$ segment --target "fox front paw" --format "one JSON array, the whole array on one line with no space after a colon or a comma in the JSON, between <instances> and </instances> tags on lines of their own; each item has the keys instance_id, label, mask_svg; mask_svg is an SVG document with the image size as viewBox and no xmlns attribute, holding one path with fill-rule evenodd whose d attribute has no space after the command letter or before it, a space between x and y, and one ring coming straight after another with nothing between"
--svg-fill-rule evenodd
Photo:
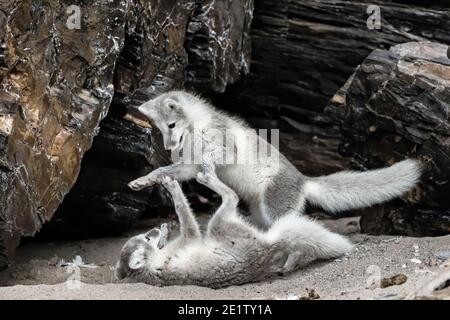
<instances>
[{"instance_id":1,"label":"fox front paw","mask_svg":"<svg viewBox=\"0 0 450 320\"><path fill-rule=\"evenodd\" d=\"M174 181L171 177L167 176L163 176L165 177L162 177L161 182L162 183L164 187L169 188L173 187L174 185Z\"/></svg>"},{"instance_id":2,"label":"fox front paw","mask_svg":"<svg viewBox=\"0 0 450 320\"><path fill-rule=\"evenodd\" d=\"M164 224L161 224L160 228L159 228L161 232L161 237L158 243L158 248L161 249L165 246L166 246L168 241L169 235L169 228L167 223L162 223Z\"/></svg>"},{"instance_id":3,"label":"fox front paw","mask_svg":"<svg viewBox=\"0 0 450 320\"><path fill-rule=\"evenodd\" d=\"M209 173L199 172L198 174L197 172L196 178L197 182L198 182L204 185L208 184L208 183L210 180L210 175Z\"/></svg>"},{"instance_id":4,"label":"fox front paw","mask_svg":"<svg viewBox=\"0 0 450 320\"><path fill-rule=\"evenodd\" d=\"M146 177L142 177L128 183L128 187L135 191L137 191L141 190L146 187L150 186L155 183L154 182Z\"/></svg>"},{"instance_id":5,"label":"fox front paw","mask_svg":"<svg viewBox=\"0 0 450 320\"><path fill-rule=\"evenodd\" d=\"M206 153L203 157L202 166L201 164L202 172L207 173L214 174L215 172L215 166L213 160L213 154L210 153Z\"/></svg>"},{"instance_id":6,"label":"fox front paw","mask_svg":"<svg viewBox=\"0 0 450 320\"><path fill-rule=\"evenodd\" d=\"M164 176L161 178L161 182L164 187L170 192L178 189L179 187L179 185L177 181L172 178L168 176Z\"/></svg>"}]
</instances>

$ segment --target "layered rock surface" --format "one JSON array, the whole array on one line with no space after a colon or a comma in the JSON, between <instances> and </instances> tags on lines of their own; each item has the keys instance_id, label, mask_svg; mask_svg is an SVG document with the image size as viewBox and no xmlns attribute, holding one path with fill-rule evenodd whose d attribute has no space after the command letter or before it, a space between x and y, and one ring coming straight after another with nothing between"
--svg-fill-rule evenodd
<instances>
[{"instance_id":1,"label":"layered rock surface","mask_svg":"<svg viewBox=\"0 0 450 320\"><path fill-rule=\"evenodd\" d=\"M82 5L82 12L98 12L94 15L84 15L82 29L69 29L67 22L73 12L66 13L67 5L58 1L9 1L0 3L0 44L0 137L0 254L11 254L22 235L31 235L41 228L42 224L49 220L77 178L83 154L90 147L99 122L105 116L114 93L113 80L115 62L123 45L124 29L126 18L126 4L119 1L98 1Z\"/></svg>"},{"instance_id":2,"label":"layered rock surface","mask_svg":"<svg viewBox=\"0 0 450 320\"><path fill-rule=\"evenodd\" d=\"M340 134L335 129L333 122L323 111L329 100L345 82L359 64L375 49L388 49L393 45L413 41L430 40L450 45L450 14L448 1L403 1L381 0L368 1L360 0L343 1L327 0L262 0L256 2L251 34L252 38L252 61L250 74L228 89L225 97L218 99L250 119L260 118L269 119L278 128L292 129L311 135L333 138ZM369 29L368 22L374 11L367 12L371 4L379 7L380 29Z\"/></svg>"},{"instance_id":3,"label":"layered rock surface","mask_svg":"<svg viewBox=\"0 0 450 320\"><path fill-rule=\"evenodd\" d=\"M339 122L342 131L341 152L351 158L356 168L367 169L384 166L408 157L418 157L424 164L424 173L420 185L401 200L373 208L363 214L361 221L362 231L379 234L438 235L450 233L450 148L450 58L448 54L448 46L429 42L412 42L392 47L390 50L374 50L364 61L346 83L332 99L326 110L335 119Z\"/></svg>"}]
</instances>

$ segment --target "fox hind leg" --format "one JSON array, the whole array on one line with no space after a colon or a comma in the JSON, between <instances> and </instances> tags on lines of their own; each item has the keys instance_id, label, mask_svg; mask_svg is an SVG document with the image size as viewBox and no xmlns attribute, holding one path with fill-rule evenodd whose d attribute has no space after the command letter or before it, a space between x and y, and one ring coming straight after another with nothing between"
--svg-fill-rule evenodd
<instances>
[{"instance_id":1,"label":"fox hind leg","mask_svg":"<svg viewBox=\"0 0 450 320\"><path fill-rule=\"evenodd\" d=\"M231 244L240 238L253 238L257 241L255 237L256 229L239 216L237 207L239 199L235 192L218 179L215 173L199 173L197 176L197 181L202 184L208 187L220 195L222 199L222 203L210 220L208 224L207 231L208 235L221 241L230 241Z\"/></svg>"}]
</instances>

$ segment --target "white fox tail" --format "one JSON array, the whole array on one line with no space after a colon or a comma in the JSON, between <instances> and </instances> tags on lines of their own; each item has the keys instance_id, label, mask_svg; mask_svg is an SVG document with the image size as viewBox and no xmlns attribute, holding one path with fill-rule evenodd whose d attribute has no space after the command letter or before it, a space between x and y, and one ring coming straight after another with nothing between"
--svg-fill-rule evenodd
<instances>
[{"instance_id":1,"label":"white fox tail","mask_svg":"<svg viewBox=\"0 0 450 320\"><path fill-rule=\"evenodd\" d=\"M267 240L271 243L278 243L281 249L291 253L299 252L315 259L326 259L338 257L352 250L353 246L349 240L342 236L330 231L320 224L304 216L299 216L295 213L283 216L273 224L266 234Z\"/></svg>"},{"instance_id":2,"label":"white fox tail","mask_svg":"<svg viewBox=\"0 0 450 320\"><path fill-rule=\"evenodd\" d=\"M409 159L396 163L390 167L363 172L344 171L329 175L315 178L308 178L304 187L306 198L309 202L322 208L330 212L334 212L365 207L384 202L400 196L415 186L420 179L421 171L421 164L416 160Z\"/></svg>"}]
</instances>

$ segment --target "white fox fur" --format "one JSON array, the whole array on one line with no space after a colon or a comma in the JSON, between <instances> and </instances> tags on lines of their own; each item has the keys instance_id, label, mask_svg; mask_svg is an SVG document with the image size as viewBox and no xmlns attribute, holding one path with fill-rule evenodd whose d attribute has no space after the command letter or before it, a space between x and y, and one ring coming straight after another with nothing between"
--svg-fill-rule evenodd
<instances>
[{"instance_id":1,"label":"white fox fur","mask_svg":"<svg viewBox=\"0 0 450 320\"><path fill-rule=\"evenodd\" d=\"M412 188L419 181L419 169L417 161L408 159L395 164L387 168L373 170L365 172L340 172L326 176L308 179L305 184L304 189L306 199L312 203L323 207L325 210L333 212L369 206L389 200L403 194Z\"/></svg>"},{"instance_id":2,"label":"white fox fur","mask_svg":"<svg viewBox=\"0 0 450 320\"><path fill-rule=\"evenodd\" d=\"M239 214L237 208L238 198L234 191L221 182L213 172L197 173L197 180L222 196L222 204L210 220L204 235L200 234L199 227L178 183L165 176L160 180L172 195L176 212L180 223L180 235L167 243L168 231L166 226L162 225L160 229L152 229L148 233L133 237L123 246L116 269L116 276L121 279L126 277L153 285L198 285L216 288L256 281L278 272L289 272L315 259L325 259L338 257L352 249L352 244L345 238L329 231L316 222L295 213L288 214L278 219L269 230L263 231L246 222Z\"/></svg>"},{"instance_id":3,"label":"white fox fur","mask_svg":"<svg viewBox=\"0 0 450 320\"><path fill-rule=\"evenodd\" d=\"M388 168L364 172L342 172L317 178L307 177L302 174L281 154L273 146L269 145L271 156L259 158L257 141L261 146L268 143L253 131L249 133L247 125L242 121L217 110L198 96L182 91L172 91L161 95L141 105L138 110L155 124L162 132L165 147L173 152L184 151L192 140L194 145L205 144L203 157L208 156L215 163L218 177L238 194L240 198L247 202L255 222L264 228L268 228L281 216L289 212L302 213L306 201L321 207L330 212L334 212L373 205L401 196L419 181L421 170L419 162L415 160L404 160ZM193 179L200 170L202 165L186 163L181 159L170 166L159 168L145 176L130 182L129 186L136 191L160 181L163 176L169 176L179 181ZM244 159L246 164L224 164L219 161L224 150L229 153L230 149L233 154ZM222 138L231 132L231 141L224 142ZM224 135L215 135L210 132L222 132Z\"/></svg>"}]
</instances>

